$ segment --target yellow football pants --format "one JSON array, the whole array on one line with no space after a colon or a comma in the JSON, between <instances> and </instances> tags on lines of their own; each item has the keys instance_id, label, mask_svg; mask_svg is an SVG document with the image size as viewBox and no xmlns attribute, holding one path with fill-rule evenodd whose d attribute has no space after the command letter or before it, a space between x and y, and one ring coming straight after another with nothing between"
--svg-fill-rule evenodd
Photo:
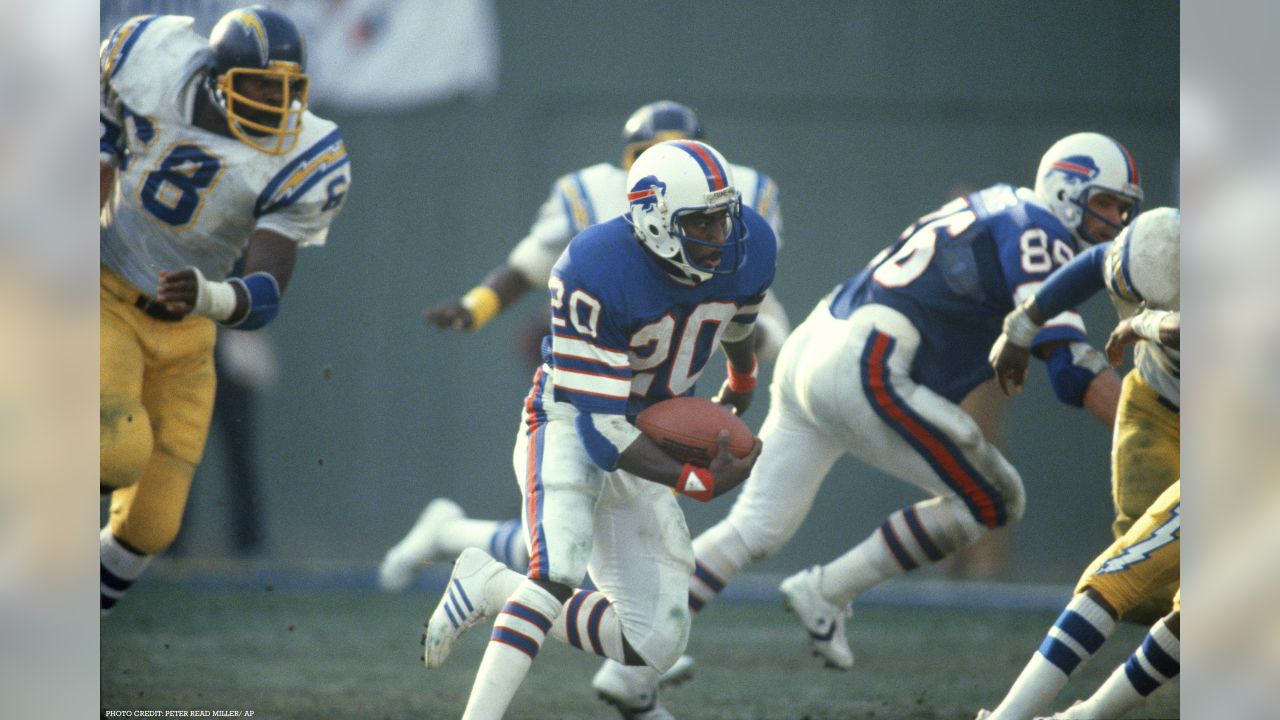
<instances>
[{"instance_id":1,"label":"yellow football pants","mask_svg":"<svg viewBox=\"0 0 1280 720\"><path fill-rule=\"evenodd\" d=\"M1094 560L1082 576L1076 588L1076 594L1092 588L1103 596L1121 617L1152 594L1171 586L1170 599L1174 596L1180 577L1180 543L1181 529L1180 480L1173 483L1125 534Z\"/></svg>"},{"instance_id":2,"label":"yellow football pants","mask_svg":"<svg viewBox=\"0 0 1280 720\"><path fill-rule=\"evenodd\" d=\"M133 305L139 292L112 271L100 267L100 469L102 486L112 490L110 517L111 533L131 547L148 555L163 551L177 535L194 471L202 455L211 418L215 387L213 354L216 332L213 321L194 315L174 323L151 318Z\"/></svg>"},{"instance_id":3,"label":"yellow football pants","mask_svg":"<svg viewBox=\"0 0 1280 720\"><path fill-rule=\"evenodd\" d=\"M1116 514L1113 523L1113 537L1121 538L1174 481L1180 477L1180 418L1178 413L1161 402L1158 393L1144 381L1135 368L1124 377L1114 432L1112 460L1113 498ZM1180 585L1176 579L1171 585L1151 591L1149 598L1136 606L1128 619L1146 626L1168 612L1173 595Z\"/></svg>"}]
</instances>

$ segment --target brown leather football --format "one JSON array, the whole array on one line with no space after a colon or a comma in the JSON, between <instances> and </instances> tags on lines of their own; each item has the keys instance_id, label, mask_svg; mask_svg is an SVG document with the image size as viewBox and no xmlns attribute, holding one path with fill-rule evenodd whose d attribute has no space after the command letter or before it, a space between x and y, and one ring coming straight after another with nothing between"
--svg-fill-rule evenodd
<instances>
[{"instance_id":1,"label":"brown leather football","mask_svg":"<svg viewBox=\"0 0 1280 720\"><path fill-rule=\"evenodd\" d=\"M707 467L718 451L717 438L720 430L729 429L729 451L736 457L745 457L754 446L754 435L745 423L727 407L702 397L674 397L654 404L640 413L636 421L637 427L668 454L680 461L703 467Z\"/></svg>"}]
</instances>

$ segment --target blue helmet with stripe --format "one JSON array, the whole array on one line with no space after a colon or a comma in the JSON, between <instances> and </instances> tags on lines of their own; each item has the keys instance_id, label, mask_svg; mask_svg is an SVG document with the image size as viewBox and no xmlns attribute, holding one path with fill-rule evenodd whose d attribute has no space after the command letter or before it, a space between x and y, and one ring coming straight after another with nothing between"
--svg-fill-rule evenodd
<instances>
[{"instance_id":1,"label":"blue helmet with stripe","mask_svg":"<svg viewBox=\"0 0 1280 720\"><path fill-rule=\"evenodd\" d=\"M211 32L209 42L212 55L209 77L209 87L216 105L225 113L231 131L237 138L258 149L271 154L285 154L293 148L302 129L302 118L307 106L309 79L305 73L306 53L304 37L292 21L282 13L259 4L230 11L220 19Z\"/></svg>"},{"instance_id":2,"label":"blue helmet with stripe","mask_svg":"<svg viewBox=\"0 0 1280 720\"><path fill-rule=\"evenodd\" d=\"M628 170L642 152L656 143L668 140L689 139L700 140L704 137L702 127L696 113L688 106L672 101L664 100L647 104L633 112L624 125L622 136L625 145L622 164L623 168Z\"/></svg>"},{"instance_id":3,"label":"blue helmet with stripe","mask_svg":"<svg viewBox=\"0 0 1280 720\"><path fill-rule=\"evenodd\" d=\"M636 236L649 252L667 265L670 274L696 283L710 279L713 275L735 273L744 263L747 231L742 218L741 195L734 185L732 171L722 155L709 145L692 139L660 142L643 152L631 167L627 180L628 219Z\"/></svg>"}]
</instances>

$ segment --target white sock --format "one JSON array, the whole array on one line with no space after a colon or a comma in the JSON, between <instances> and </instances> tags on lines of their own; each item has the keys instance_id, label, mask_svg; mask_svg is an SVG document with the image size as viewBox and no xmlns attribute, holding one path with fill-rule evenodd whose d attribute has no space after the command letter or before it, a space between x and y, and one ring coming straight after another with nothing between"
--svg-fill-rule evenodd
<instances>
[{"instance_id":1,"label":"white sock","mask_svg":"<svg viewBox=\"0 0 1280 720\"><path fill-rule=\"evenodd\" d=\"M601 592L578 589L564 606L564 611L555 620L550 633L553 637L574 647L621 663L625 663L623 636L621 625L617 615L609 600Z\"/></svg>"},{"instance_id":2,"label":"white sock","mask_svg":"<svg viewBox=\"0 0 1280 720\"><path fill-rule=\"evenodd\" d=\"M973 542L985 532L959 500L952 498L934 498L904 508L889 515L879 529L848 552L822 568L820 593L835 605L843 606L871 587L928 563L935 562Z\"/></svg>"},{"instance_id":3,"label":"white sock","mask_svg":"<svg viewBox=\"0 0 1280 720\"><path fill-rule=\"evenodd\" d=\"M1036 654L1034 654L1001 703L993 712L990 720L1023 719L1042 714L1066 684L1071 673L1098 650L1115 628L1115 620L1086 594L1082 593L1074 597L1052 627Z\"/></svg>"},{"instance_id":4,"label":"white sock","mask_svg":"<svg viewBox=\"0 0 1280 720\"><path fill-rule=\"evenodd\" d=\"M151 556L138 554L124 547L114 536L108 527L101 528L100 537L100 609L102 614L107 614L135 581L144 571L151 560Z\"/></svg>"},{"instance_id":5,"label":"white sock","mask_svg":"<svg viewBox=\"0 0 1280 720\"><path fill-rule=\"evenodd\" d=\"M698 612L720 592L730 580L735 577L750 560L750 553L737 531L726 521L721 521L698 536L693 542L696 569L691 577L689 588L689 607L692 613Z\"/></svg>"},{"instance_id":6,"label":"white sock","mask_svg":"<svg viewBox=\"0 0 1280 720\"><path fill-rule=\"evenodd\" d=\"M530 580L524 580L510 597L495 619L492 634L477 673L462 720L498 720L505 713L514 695L522 683L555 619L561 613L562 605L553 595Z\"/></svg>"},{"instance_id":7,"label":"white sock","mask_svg":"<svg viewBox=\"0 0 1280 720\"><path fill-rule=\"evenodd\" d=\"M1130 657L1126 663L1118 667L1104 683L1089 699L1071 708L1063 714L1068 718L1088 718L1117 717L1136 705L1166 682L1180 673L1180 642L1162 619L1154 625L1142 644Z\"/></svg>"}]
</instances>

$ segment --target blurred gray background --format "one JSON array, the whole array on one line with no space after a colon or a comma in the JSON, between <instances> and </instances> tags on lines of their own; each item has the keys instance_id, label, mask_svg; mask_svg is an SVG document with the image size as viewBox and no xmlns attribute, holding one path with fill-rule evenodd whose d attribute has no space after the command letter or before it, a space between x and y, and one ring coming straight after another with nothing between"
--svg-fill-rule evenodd
<instances>
[{"instance_id":1,"label":"blurred gray background","mask_svg":"<svg viewBox=\"0 0 1280 720\"><path fill-rule=\"evenodd\" d=\"M353 189L324 249L303 251L273 336L280 353L281 381L263 400L261 467L269 560L372 565L407 530L429 498L451 496L475 517L508 517L519 512L510 454L520 406L532 372L520 344L526 324L541 312L542 295L534 292L477 334L438 333L421 322L422 308L474 286L524 234L557 176L596 162L619 162L621 124L638 105L667 97L696 108L712 143L733 161L769 173L781 186L786 236L774 288L796 323L828 289L853 274L915 218L938 207L959 188L1006 182L1031 186L1040 155L1062 135L1084 130L1103 131L1127 145L1140 167L1148 207L1177 204L1179 17L1176 2L649 2L495 1L500 57L497 90L386 113L314 105L315 111L340 123L353 164ZM1081 411L1057 403L1038 364L1024 394L1013 403L1005 442L1028 487L1028 510L1015 535L1009 579L1068 583L1110 539L1109 432ZM786 549L753 569L784 573L838 555L878 526L885 514L919 497L914 489L846 458L832 471L806 524ZM213 434L188 517L195 516L185 546L192 557L227 555L224 456ZM1093 339L1100 345L1116 318L1107 301L1097 297L1084 311ZM684 504L694 534L728 512L731 496L706 505ZM710 396L724 375L714 361L698 388ZM746 419L757 429L768 407L764 392ZM121 8L103 4L103 23Z\"/></svg>"}]
</instances>

